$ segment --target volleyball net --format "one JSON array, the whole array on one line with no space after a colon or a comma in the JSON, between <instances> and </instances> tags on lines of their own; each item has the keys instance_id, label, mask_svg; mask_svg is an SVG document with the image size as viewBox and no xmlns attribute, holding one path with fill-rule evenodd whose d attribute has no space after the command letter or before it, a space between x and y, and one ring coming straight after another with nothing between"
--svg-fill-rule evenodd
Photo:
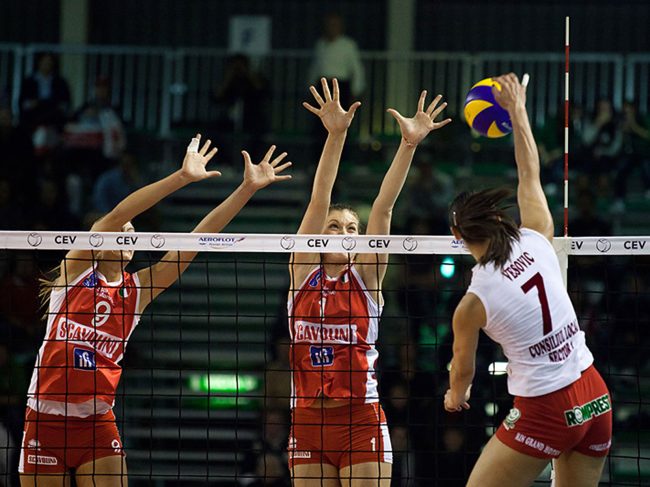
<instances>
[{"instance_id":1,"label":"volleyball net","mask_svg":"<svg viewBox=\"0 0 650 487\"><path fill-rule=\"evenodd\" d=\"M289 288L288 263L293 252L391 253L391 257L382 288L385 304L379 328L377 373L380 399L387 416L393 451L392 486L463 485L483 446L507 414L513 402L506 388L506 361L499 348L484 336L480 340L469 412L446 414L441 403L447 388L452 339L451 318L456 305L468 286L474 262L461 241L441 236L354 236L245 234L116 233L1 231L0 236L2 339L0 343L0 368L2 372L0 447L1 484L15 482L29 380L45 331L45 319L38 303L39 276L57 265L69 249L137 251L126 271L133 272L157 263L165 251L196 251L200 252L176 283L147 307L130 339L121 365L124 369L114 409L126 455L130 485L286 485L290 387L289 338L286 307ZM614 407L614 437L603 480L608 485L648 485L650 481L650 274L650 237L604 237L556 238L554 243L577 314L599 369L611 390ZM92 375L92 361L87 359L83 364ZM546 471L538 483L551 483Z\"/></svg>"}]
</instances>

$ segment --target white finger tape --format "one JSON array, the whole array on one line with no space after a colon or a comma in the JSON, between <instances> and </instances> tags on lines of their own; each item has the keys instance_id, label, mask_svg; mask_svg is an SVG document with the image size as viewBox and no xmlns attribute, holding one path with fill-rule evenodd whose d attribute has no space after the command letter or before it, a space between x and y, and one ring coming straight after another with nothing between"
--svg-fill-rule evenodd
<instances>
[{"instance_id":1,"label":"white finger tape","mask_svg":"<svg viewBox=\"0 0 650 487\"><path fill-rule=\"evenodd\" d=\"M530 79L530 75L527 73L525 73L522 78L522 83L521 83L523 87L527 87L529 83Z\"/></svg>"},{"instance_id":2,"label":"white finger tape","mask_svg":"<svg viewBox=\"0 0 650 487\"><path fill-rule=\"evenodd\" d=\"M187 152L198 152L199 146L199 139L197 138L192 138L192 139L190 143L187 148Z\"/></svg>"}]
</instances>

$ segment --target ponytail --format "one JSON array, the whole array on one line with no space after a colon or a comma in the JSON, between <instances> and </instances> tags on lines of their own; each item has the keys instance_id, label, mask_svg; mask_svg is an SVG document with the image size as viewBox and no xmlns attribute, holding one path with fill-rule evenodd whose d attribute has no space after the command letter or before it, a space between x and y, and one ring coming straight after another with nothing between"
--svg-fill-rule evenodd
<instances>
[{"instance_id":1,"label":"ponytail","mask_svg":"<svg viewBox=\"0 0 650 487\"><path fill-rule=\"evenodd\" d=\"M504 206L503 202L513 194L506 187L475 192L464 192L457 196L450 206L449 222L452 227L456 229L467 243L474 244L489 241L487 251L479 260L479 264L484 266L491 262L498 268L502 268L509 258L512 247L512 242L520 238L519 228L515 222L505 211L512 205Z\"/></svg>"},{"instance_id":2,"label":"ponytail","mask_svg":"<svg viewBox=\"0 0 650 487\"><path fill-rule=\"evenodd\" d=\"M45 273L44 271L39 279L39 308L44 311L43 318L47 320L49 303L52 290L56 287L56 284L60 276L60 265L58 265Z\"/></svg>"}]
</instances>

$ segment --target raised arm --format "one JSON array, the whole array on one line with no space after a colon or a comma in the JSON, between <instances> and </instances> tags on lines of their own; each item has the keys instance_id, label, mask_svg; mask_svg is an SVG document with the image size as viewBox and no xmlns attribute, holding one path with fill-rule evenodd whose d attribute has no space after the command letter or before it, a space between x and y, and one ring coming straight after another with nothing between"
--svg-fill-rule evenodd
<instances>
[{"instance_id":1,"label":"raised arm","mask_svg":"<svg viewBox=\"0 0 650 487\"><path fill-rule=\"evenodd\" d=\"M521 85L516 75L511 73L494 79L501 85L501 90L492 89L496 100L509 114L512 122L514 138L515 157L518 175L518 186L517 195L522 227L529 228L537 231L552 241L554 231L552 218L540 179L540 161L536 143L533 136L526 109L526 88Z\"/></svg>"},{"instance_id":2,"label":"raised arm","mask_svg":"<svg viewBox=\"0 0 650 487\"><path fill-rule=\"evenodd\" d=\"M213 233L220 232L239 212L256 192L274 182L290 179L291 175L280 175L280 173L290 166L291 162L282 162L286 156L286 151L275 158L271 159L276 147L272 146L258 165L253 164L249 155L246 151L242 151L244 162L244 178L242 182L227 199L205 216L197 226L193 229L192 233ZM138 276L143 290L138 312L142 312L151 301L175 282L186 269L198 252L190 251L171 251L166 253L158 263L150 267L139 271Z\"/></svg>"},{"instance_id":3,"label":"raised arm","mask_svg":"<svg viewBox=\"0 0 650 487\"><path fill-rule=\"evenodd\" d=\"M219 171L207 171L205 167L217 151L216 147L210 150L210 140L206 141L199 151L200 134L197 134L188 147L181 169L166 177L156 182L139 189L128 196L112 210L93 224L91 231L101 232L122 231L124 225L140 214L149 209L170 194L192 182L221 175ZM61 264L61 273L57 284L62 286L71 281L87 269L93 257L91 250L70 250Z\"/></svg>"},{"instance_id":4,"label":"raised arm","mask_svg":"<svg viewBox=\"0 0 650 487\"><path fill-rule=\"evenodd\" d=\"M318 109L304 101L303 106L308 110L319 117L328 133L314 178L310 200L298 230L298 234L317 234L322 232L331 202L331 195L337 174L340 160L348 129L353 119L356 109L360 106L360 102L354 102L347 112L341 107L339 99L339 88L337 80L333 79L333 89L331 93L326 79L322 77L321 81L323 93L323 98L314 86L310 86L310 91L318 105ZM318 254L293 254L290 270L293 274L295 264L305 264L309 266L318 259Z\"/></svg>"},{"instance_id":5,"label":"raised arm","mask_svg":"<svg viewBox=\"0 0 650 487\"><path fill-rule=\"evenodd\" d=\"M390 233L390 229L393 209L407 177L415 151L419 143L433 130L437 130L451 122L449 118L437 123L433 120L443 111L447 103L440 104L443 95L438 95L430 104L426 110L424 108L427 93L425 89L421 94L416 113L412 118L406 118L393 109L387 110L398 122L402 137L399 147L389 168L383 180L378 194L372 206L366 231L370 235L385 235ZM377 289L384 277L388 260L388 254L366 254L358 257L357 262L379 264L379 268L367 265L359 267L359 271L370 289Z\"/></svg>"}]
</instances>

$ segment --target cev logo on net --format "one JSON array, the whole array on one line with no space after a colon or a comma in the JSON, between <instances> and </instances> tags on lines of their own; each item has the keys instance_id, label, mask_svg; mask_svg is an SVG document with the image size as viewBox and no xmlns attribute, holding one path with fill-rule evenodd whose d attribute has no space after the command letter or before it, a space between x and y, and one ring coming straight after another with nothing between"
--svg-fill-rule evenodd
<instances>
[{"instance_id":1,"label":"cev logo on net","mask_svg":"<svg viewBox=\"0 0 650 487\"><path fill-rule=\"evenodd\" d=\"M104 242L104 237L99 234L95 233L91 235L90 234L89 241L90 245L96 248L101 246Z\"/></svg>"},{"instance_id":2,"label":"cev logo on net","mask_svg":"<svg viewBox=\"0 0 650 487\"><path fill-rule=\"evenodd\" d=\"M418 246L418 241L412 237L408 237L404 239L402 243L403 247L405 250L410 252L416 250Z\"/></svg>"},{"instance_id":3,"label":"cev logo on net","mask_svg":"<svg viewBox=\"0 0 650 487\"><path fill-rule=\"evenodd\" d=\"M280 246L285 250L290 250L294 248L295 246L295 240L292 238L284 235L280 241Z\"/></svg>"},{"instance_id":4,"label":"cev logo on net","mask_svg":"<svg viewBox=\"0 0 650 487\"><path fill-rule=\"evenodd\" d=\"M356 247L357 243L355 239L351 237L345 237L342 241L341 243L343 248L347 251L351 251L352 250Z\"/></svg>"},{"instance_id":5,"label":"cev logo on net","mask_svg":"<svg viewBox=\"0 0 650 487\"><path fill-rule=\"evenodd\" d=\"M27 240L28 244L33 247L38 247L42 242L42 236L38 233L33 232L28 235Z\"/></svg>"},{"instance_id":6,"label":"cev logo on net","mask_svg":"<svg viewBox=\"0 0 650 487\"><path fill-rule=\"evenodd\" d=\"M165 238L158 234L154 234L151 238L150 242L152 247L157 248L157 249L162 248L165 244Z\"/></svg>"}]
</instances>

